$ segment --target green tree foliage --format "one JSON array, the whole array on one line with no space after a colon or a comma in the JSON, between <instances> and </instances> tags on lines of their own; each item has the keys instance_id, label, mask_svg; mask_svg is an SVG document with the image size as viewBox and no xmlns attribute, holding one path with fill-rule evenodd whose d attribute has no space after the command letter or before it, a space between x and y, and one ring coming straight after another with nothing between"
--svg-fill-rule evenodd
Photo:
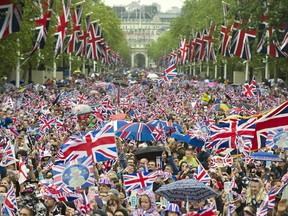
<instances>
[{"instance_id":1,"label":"green tree foliage","mask_svg":"<svg viewBox=\"0 0 288 216\"><path fill-rule=\"evenodd\" d=\"M35 22L32 21L41 14L39 8L34 5L34 1L28 0L13 0L13 2L22 5L23 13L23 19L20 31L11 34L5 37L0 40L0 57L1 61L0 70L0 74L5 75L9 75L15 69L18 58L17 52L20 51L21 55L21 70L33 69L37 69L40 64L44 64L52 69L55 58L55 39L54 34L57 23L56 15L59 14L61 7L61 1L55 0L53 2L53 12L51 18L50 25L47 37L47 41L44 50L39 50L29 57L26 53L32 50L33 46L33 41L35 37L35 33L31 30L35 27ZM86 0L84 4L81 28L84 28L85 24L85 14L93 11L92 18L94 20L99 20L104 36L105 41L109 45L111 49L119 53L120 57L129 57L129 48L123 32L120 28L121 22L113 12L112 9L102 4L100 0ZM67 67L68 63L68 54L64 53L58 56L57 64ZM73 67L77 68L81 67L81 58L74 58L73 63ZM81 1L79 0L72 0L72 5Z\"/></svg>"},{"instance_id":2,"label":"green tree foliage","mask_svg":"<svg viewBox=\"0 0 288 216\"><path fill-rule=\"evenodd\" d=\"M171 30L162 36L154 43L149 48L149 56L157 61L161 58L160 57L169 53L171 49L179 49L178 43L167 43L163 45L163 41L179 41L182 36L188 39L192 38L192 33L202 32L204 29L208 29L211 22L216 26L214 37L216 41L214 48L218 52L221 28L221 24L232 25L235 19L244 20L246 21L242 28L250 28L257 29L261 21L261 17L265 14L267 17L267 21L272 28L285 30L283 28L284 24L288 22L287 15L287 1L283 0L266 0L262 1L244 0L186 0L182 9L182 14L171 23ZM264 71L263 61L266 57L265 55L257 53L256 50L258 40L258 36L254 41L252 59L250 64L252 73L253 69L258 70ZM228 60L228 67L229 71L238 70L244 70L243 60L237 57L229 58L217 55L217 59L218 64L221 64L222 60ZM271 68L271 70L276 63L280 76L284 77L288 72L287 58L277 58L269 57ZM224 18L223 9L223 5L224 3L228 5L229 10L227 16ZM284 35L282 30L277 36L280 42L282 40ZM270 40L275 40L275 35L272 39ZM270 74L273 74L272 69Z\"/></svg>"}]
</instances>

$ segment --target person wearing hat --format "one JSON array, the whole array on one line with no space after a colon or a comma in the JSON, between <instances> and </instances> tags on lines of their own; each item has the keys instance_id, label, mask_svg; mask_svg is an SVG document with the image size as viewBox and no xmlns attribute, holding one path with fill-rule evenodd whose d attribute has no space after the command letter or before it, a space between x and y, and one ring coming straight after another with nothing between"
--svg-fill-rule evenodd
<instances>
[{"instance_id":1,"label":"person wearing hat","mask_svg":"<svg viewBox=\"0 0 288 216\"><path fill-rule=\"evenodd\" d=\"M178 205L174 203L169 203L166 209L162 211L161 215L164 216L180 216L183 214L180 211L180 209Z\"/></svg>"},{"instance_id":2,"label":"person wearing hat","mask_svg":"<svg viewBox=\"0 0 288 216\"><path fill-rule=\"evenodd\" d=\"M98 183L100 189L100 193L108 193L108 192L111 188L112 185L109 178L105 177L104 177L100 179Z\"/></svg>"},{"instance_id":3,"label":"person wearing hat","mask_svg":"<svg viewBox=\"0 0 288 216\"><path fill-rule=\"evenodd\" d=\"M69 182L69 186L76 188L79 187L85 183L86 181L83 176L80 175L81 171L77 168L79 167L72 167L71 170L72 179Z\"/></svg>"}]
</instances>

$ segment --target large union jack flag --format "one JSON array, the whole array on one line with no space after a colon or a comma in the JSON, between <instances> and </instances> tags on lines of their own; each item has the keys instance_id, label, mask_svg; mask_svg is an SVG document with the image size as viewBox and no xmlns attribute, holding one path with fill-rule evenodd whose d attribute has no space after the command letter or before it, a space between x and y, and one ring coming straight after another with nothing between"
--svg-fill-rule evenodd
<instances>
[{"instance_id":1,"label":"large union jack flag","mask_svg":"<svg viewBox=\"0 0 288 216\"><path fill-rule=\"evenodd\" d=\"M68 18L70 14L70 10L71 0L62 0L62 11L61 15L58 15L57 18L58 22L58 26L57 26L55 35L56 41L55 52L56 56L63 52L64 42L66 37L66 33L68 25Z\"/></svg>"},{"instance_id":2,"label":"large union jack flag","mask_svg":"<svg viewBox=\"0 0 288 216\"><path fill-rule=\"evenodd\" d=\"M13 184L11 184L6 195L6 197L1 210L1 215L5 215L5 214L9 216L16 216L17 210L18 209L16 200L16 196L13 188Z\"/></svg>"},{"instance_id":3,"label":"large union jack flag","mask_svg":"<svg viewBox=\"0 0 288 216\"><path fill-rule=\"evenodd\" d=\"M253 140L252 141L252 146L251 150L253 150L261 148L265 143L265 139L266 141L268 131L274 130L274 129L286 127L288 124L288 101L285 102L266 114L256 121L255 133L256 133Z\"/></svg>"},{"instance_id":4,"label":"large union jack flag","mask_svg":"<svg viewBox=\"0 0 288 216\"><path fill-rule=\"evenodd\" d=\"M256 118L250 118L252 119L240 120L235 120L227 122L222 123L218 125L212 125L210 129L212 135L210 137L210 143L212 143L213 149L216 150L222 148L231 148L235 149L237 148L238 140L239 138L244 139L253 139L255 132L255 130Z\"/></svg>"},{"instance_id":5,"label":"large union jack flag","mask_svg":"<svg viewBox=\"0 0 288 216\"><path fill-rule=\"evenodd\" d=\"M90 23L89 32L88 48L87 57L88 59L97 60L101 59L100 58L100 54L99 56L100 50L100 46L101 40L102 40L100 27L98 23L96 22Z\"/></svg>"},{"instance_id":6,"label":"large union jack flag","mask_svg":"<svg viewBox=\"0 0 288 216\"><path fill-rule=\"evenodd\" d=\"M45 0L47 1L40 2L38 3L41 14L40 17L36 18L35 22L36 22L37 27L34 29L36 32L35 36L36 40L33 49L28 53L26 54L31 55L38 49L44 49L45 44L47 39L47 35L49 27L50 20L52 12L52 4L53 0Z\"/></svg>"},{"instance_id":7,"label":"large union jack flag","mask_svg":"<svg viewBox=\"0 0 288 216\"><path fill-rule=\"evenodd\" d=\"M147 187L153 184L157 177L155 172L137 172L139 173L131 174L124 174L123 176L125 188L127 192L129 192L136 189L139 189Z\"/></svg>"},{"instance_id":8,"label":"large union jack flag","mask_svg":"<svg viewBox=\"0 0 288 216\"><path fill-rule=\"evenodd\" d=\"M221 30L220 46L219 53L224 56L229 57L231 57L231 41L232 35L231 26L227 26L222 25Z\"/></svg>"},{"instance_id":9,"label":"large union jack flag","mask_svg":"<svg viewBox=\"0 0 288 216\"><path fill-rule=\"evenodd\" d=\"M281 57L288 56L288 54L284 52L281 51L281 47L280 44L277 39L275 33L276 35L276 30L273 28L268 26L268 23L266 22L267 18L268 17L264 16L262 17L262 21L259 26L258 37L259 39L257 47L257 52L260 53L272 56L273 57ZM276 38L274 39L272 41L272 38Z\"/></svg>"},{"instance_id":10,"label":"large union jack flag","mask_svg":"<svg viewBox=\"0 0 288 216\"><path fill-rule=\"evenodd\" d=\"M64 159L68 157L73 153L82 156L88 156L92 155L94 162L106 161L112 159L114 159L118 157L117 153L117 149L114 135L112 125L105 125L102 129L95 131L90 132L86 134L83 138L72 139L67 142L60 147L60 152L59 154L60 158Z\"/></svg>"},{"instance_id":11,"label":"large union jack flag","mask_svg":"<svg viewBox=\"0 0 288 216\"><path fill-rule=\"evenodd\" d=\"M76 47L78 40L79 34L81 30L81 23L83 7L83 2L80 3L80 4L75 7L71 8L72 27L71 33L69 35L69 39L67 47L67 53L71 53L76 51Z\"/></svg>"},{"instance_id":12,"label":"large union jack flag","mask_svg":"<svg viewBox=\"0 0 288 216\"><path fill-rule=\"evenodd\" d=\"M240 27L242 23L238 21L235 21L233 25L233 32L231 44L231 53L232 53L240 58L247 60L250 60L251 58L252 51L252 47L254 40L256 36L257 31L255 30L251 30L247 29L247 30L240 29Z\"/></svg>"},{"instance_id":13,"label":"large union jack flag","mask_svg":"<svg viewBox=\"0 0 288 216\"><path fill-rule=\"evenodd\" d=\"M1 0L0 3L0 40L4 37L14 32L16 32L20 31L21 24L22 20L22 13L21 9L16 5L18 4L14 4L9 0Z\"/></svg>"}]
</instances>

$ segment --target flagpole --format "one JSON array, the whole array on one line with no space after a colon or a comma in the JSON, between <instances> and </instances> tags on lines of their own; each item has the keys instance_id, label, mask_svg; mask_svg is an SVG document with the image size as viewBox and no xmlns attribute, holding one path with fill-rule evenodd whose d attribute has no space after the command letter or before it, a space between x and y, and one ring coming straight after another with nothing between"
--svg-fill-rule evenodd
<instances>
[{"instance_id":1,"label":"flagpole","mask_svg":"<svg viewBox=\"0 0 288 216\"><path fill-rule=\"evenodd\" d=\"M217 62L213 62L215 63L214 69L215 68L214 78L217 79L217 68L218 70L217 66Z\"/></svg>"},{"instance_id":2,"label":"flagpole","mask_svg":"<svg viewBox=\"0 0 288 216\"><path fill-rule=\"evenodd\" d=\"M57 79L56 78L56 72L57 68L56 61L54 58L53 67L53 78Z\"/></svg>"},{"instance_id":3,"label":"flagpole","mask_svg":"<svg viewBox=\"0 0 288 216\"><path fill-rule=\"evenodd\" d=\"M93 73L96 72L96 64L97 64L95 60L93 60Z\"/></svg>"},{"instance_id":4,"label":"flagpole","mask_svg":"<svg viewBox=\"0 0 288 216\"><path fill-rule=\"evenodd\" d=\"M207 78L209 78L209 62L207 62Z\"/></svg>"},{"instance_id":5,"label":"flagpole","mask_svg":"<svg viewBox=\"0 0 288 216\"><path fill-rule=\"evenodd\" d=\"M15 84L18 89L20 86L20 52L19 43L19 39L17 39L17 47L18 45L17 55L18 59L17 57L16 73L16 82Z\"/></svg>"},{"instance_id":6,"label":"flagpole","mask_svg":"<svg viewBox=\"0 0 288 216\"><path fill-rule=\"evenodd\" d=\"M227 79L227 63L225 59L224 62L224 74L223 78L226 79Z\"/></svg>"},{"instance_id":7,"label":"flagpole","mask_svg":"<svg viewBox=\"0 0 288 216\"><path fill-rule=\"evenodd\" d=\"M197 75L196 74L196 64L197 63L193 62L193 76Z\"/></svg>"},{"instance_id":8,"label":"flagpole","mask_svg":"<svg viewBox=\"0 0 288 216\"><path fill-rule=\"evenodd\" d=\"M270 77L269 70L268 56L266 54L265 68L265 79L269 80Z\"/></svg>"},{"instance_id":9,"label":"flagpole","mask_svg":"<svg viewBox=\"0 0 288 216\"><path fill-rule=\"evenodd\" d=\"M69 54L69 78L71 76L72 64L72 57L70 52Z\"/></svg>"},{"instance_id":10,"label":"flagpole","mask_svg":"<svg viewBox=\"0 0 288 216\"><path fill-rule=\"evenodd\" d=\"M85 72L85 57L83 57L82 68L82 72L85 76L86 73Z\"/></svg>"},{"instance_id":11,"label":"flagpole","mask_svg":"<svg viewBox=\"0 0 288 216\"><path fill-rule=\"evenodd\" d=\"M247 59L246 64L245 77L245 81L248 81L249 77L249 63Z\"/></svg>"},{"instance_id":12,"label":"flagpole","mask_svg":"<svg viewBox=\"0 0 288 216\"><path fill-rule=\"evenodd\" d=\"M192 75L192 65L190 63L189 68L189 75Z\"/></svg>"}]
</instances>

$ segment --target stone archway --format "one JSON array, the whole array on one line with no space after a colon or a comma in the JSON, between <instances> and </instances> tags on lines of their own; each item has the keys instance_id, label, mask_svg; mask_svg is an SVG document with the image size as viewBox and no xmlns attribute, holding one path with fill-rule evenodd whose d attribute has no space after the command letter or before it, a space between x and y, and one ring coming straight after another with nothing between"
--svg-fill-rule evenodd
<instances>
[{"instance_id":1,"label":"stone archway","mask_svg":"<svg viewBox=\"0 0 288 216\"><path fill-rule=\"evenodd\" d=\"M132 50L131 63L131 67L134 68L132 67L144 68L148 68L148 56L146 52L145 52L146 50L142 51L144 50L139 51L141 50L134 50L133 52Z\"/></svg>"},{"instance_id":2,"label":"stone archway","mask_svg":"<svg viewBox=\"0 0 288 216\"><path fill-rule=\"evenodd\" d=\"M145 66L146 60L144 55L140 53L139 53L135 55L134 58L135 67L142 68L146 67Z\"/></svg>"}]
</instances>

